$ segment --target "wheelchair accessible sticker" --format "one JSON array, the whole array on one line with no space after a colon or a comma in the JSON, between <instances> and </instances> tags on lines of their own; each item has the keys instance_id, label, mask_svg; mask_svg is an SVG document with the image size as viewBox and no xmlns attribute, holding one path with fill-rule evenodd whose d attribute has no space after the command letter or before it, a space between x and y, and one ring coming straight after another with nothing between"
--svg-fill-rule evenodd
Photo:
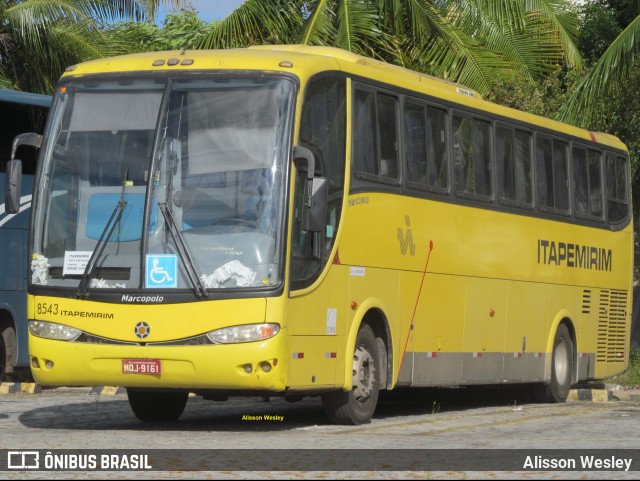
<instances>
[{"instance_id":1,"label":"wheelchair accessible sticker","mask_svg":"<svg viewBox=\"0 0 640 481\"><path fill-rule=\"evenodd\" d=\"M174 255L146 255L146 288L177 288L177 257Z\"/></svg>"}]
</instances>

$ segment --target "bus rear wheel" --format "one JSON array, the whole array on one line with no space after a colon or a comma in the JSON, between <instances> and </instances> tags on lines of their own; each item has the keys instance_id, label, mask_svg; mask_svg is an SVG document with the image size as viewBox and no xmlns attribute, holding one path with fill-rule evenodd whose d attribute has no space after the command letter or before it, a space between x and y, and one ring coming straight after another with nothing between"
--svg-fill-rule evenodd
<instances>
[{"instance_id":1,"label":"bus rear wheel","mask_svg":"<svg viewBox=\"0 0 640 481\"><path fill-rule=\"evenodd\" d=\"M335 424L356 425L370 422L376 407L379 391L379 369L378 353L375 336L370 326L365 325L358 331L353 358L353 371L352 390L348 392L343 391L327 393L322 396L323 407L330 421Z\"/></svg>"},{"instance_id":2,"label":"bus rear wheel","mask_svg":"<svg viewBox=\"0 0 640 481\"><path fill-rule=\"evenodd\" d=\"M565 324L561 324L556 332L553 347L551 367L551 379L549 383L536 386L536 396L540 402L561 403L566 401L570 390L573 373L573 367L574 347L569 330Z\"/></svg>"},{"instance_id":3,"label":"bus rear wheel","mask_svg":"<svg viewBox=\"0 0 640 481\"><path fill-rule=\"evenodd\" d=\"M147 422L169 422L176 421L182 414L185 408L188 398L188 392L174 392L150 391L127 389L128 400L132 410L135 415L140 421Z\"/></svg>"}]
</instances>

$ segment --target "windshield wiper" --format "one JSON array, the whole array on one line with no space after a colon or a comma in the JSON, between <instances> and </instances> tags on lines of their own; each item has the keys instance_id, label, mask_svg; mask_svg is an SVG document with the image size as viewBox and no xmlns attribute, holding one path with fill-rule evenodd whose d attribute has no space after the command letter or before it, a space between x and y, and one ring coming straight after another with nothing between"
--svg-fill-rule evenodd
<instances>
[{"instance_id":1,"label":"windshield wiper","mask_svg":"<svg viewBox=\"0 0 640 481\"><path fill-rule=\"evenodd\" d=\"M115 229L119 224L127 203L123 193L104 228L98 241L88 261L80 281L77 295L82 298L86 297L91 280L98 260L102 255L107 244L108 239L110 239Z\"/></svg>"},{"instance_id":2,"label":"windshield wiper","mask_svg":"<svg viewBox=\"0 0 640 481\"><path fill-rule=\"evenodd\" d=\"M128 180L129 169L127 167L122 186L121 196L104 228L88 261L80 281L77 294L81 298L85 298L87 294L95 269L97 262L102 256L108 241L111 237L116 227L119 226L122 216L127 204L125 197L125 190Z\"/></svg>"},{"instance_id":3,"label":"windshield wiper","mask_svg":"<svg viewBox=\"0 0 640 481\"><path fill-rule=\"evenodd\" d=\"M174 219L171 211L166 202L162 203L158 202L159 208L168 227L168 231L172 238L182 262L185 266L189 279L197 295L206 299L209 295L198 274L197 269L184 239Z\"/></svg>"}]
</instances>

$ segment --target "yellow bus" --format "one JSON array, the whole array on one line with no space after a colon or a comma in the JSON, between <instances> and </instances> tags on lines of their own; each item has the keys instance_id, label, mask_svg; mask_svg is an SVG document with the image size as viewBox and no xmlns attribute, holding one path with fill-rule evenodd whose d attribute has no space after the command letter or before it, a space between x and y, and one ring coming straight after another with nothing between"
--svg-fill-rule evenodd
<instances>
[{"instance_id":1,"label":"yellow bus","mask_svg":"<svg viewBox=\"0 0 640 481\"><path fill-rule=\"evenodd\" d=\"M619 140L486 102L469 89L337 49L302 46L270 46L235 50L147 53L92 61L71 67L61 78L43 139L33 200L29 294L29 347L32 373L41 385L126 386L132 410L141 421L177 420L192 392L212 400L237 395L282 396L291 399L320 394L330 422L348 424L369 423L381 391L401 387L530 384L544 401L564 402L572 384L624 372L629 354L633 244L628 153ZM9 165L14 178L20 177L18 160Z\"/></svg>"}]
</instances>

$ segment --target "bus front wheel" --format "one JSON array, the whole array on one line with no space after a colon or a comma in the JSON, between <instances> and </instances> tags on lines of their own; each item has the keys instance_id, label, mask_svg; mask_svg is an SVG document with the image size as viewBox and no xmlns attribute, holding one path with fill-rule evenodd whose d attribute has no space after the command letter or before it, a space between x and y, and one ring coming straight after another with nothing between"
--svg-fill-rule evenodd
<instances>
[{"instance_id":1,"label":"bus front wheel","mask_svg":"<svg viewBox=\"0 0 640 481\"><path fill-rule=\"evenodd\" d=\"M551 368L551 379L549 383L537 386L536 396L541 402L560 403L565 402L569 394L573 372L573 367L574 345L569 330L565 324L561 324L556 332L553 345Z\"/></svg>"},{"instance_id":2,"label":"bus front wheel","mask_svg":"<svg viewBox=\"0 0 640 481\"><path fill-rule=\"evenodd\" d=\"M127 389L128 400L132 410L135 415L140 421L147 422L170 422L175 421L180 417L184 410L188 399L188 392L176 392L148 391Z\"/></svg>"},{"instance_id":3,"label":"bus front wheel","mask_svg":"<svg viewBox=\"0 0 640 481\"><path fill-rule=\"evenodd\" d=\"M375 336L370 326L364 324L359 331L357 336L353 358L353 369L352 390L348 392L343 391L327 393L322 396L323 407L330 421L336 424L354 425L368 423L371 419L376 407L379 391L379 369L378 353Z\"/></svg>"}]
</instances>

